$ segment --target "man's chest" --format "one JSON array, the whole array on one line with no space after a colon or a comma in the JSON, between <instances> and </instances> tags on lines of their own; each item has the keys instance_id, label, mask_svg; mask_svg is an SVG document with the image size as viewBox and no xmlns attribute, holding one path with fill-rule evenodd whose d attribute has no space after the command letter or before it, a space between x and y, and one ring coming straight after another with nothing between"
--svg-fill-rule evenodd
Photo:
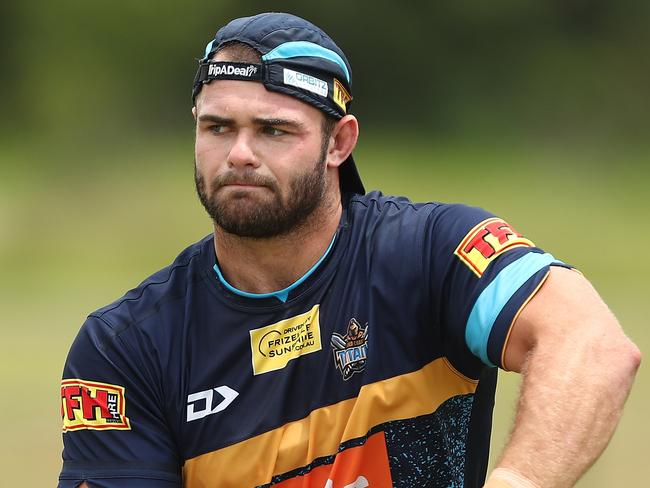
<instances>
[{"instance_id":1,"label":"man's chest","mask_svg":"<svg viewBox=\"0 0 650 488\"><path fill-rule=\"evenodd\" d=\"M183 352L178 373L182 378L178 399L186 400L180 415L186 417L180 425L184 451L188 457L207 448L203 439L206 435L212 449L258 435L295 420L307 417L313 410L358 396L360 388L365 384L395 373L385 366L393 360L379 351L393 349L396 356L401 346L390 337L389 328L377 320L372 301L358 293L345 297L333 295L325 291L299 303L266 311L229 308L209 316L196 316L186 325ZM222 440L214 442L217 431Z\"/></svg>"},{"instance_id":2,"label":"man's chest","mask_svg":"<svg viewBox=\"0 0 650 488\"><path fill-rule=\"evenodd\" d=\"M185 325L179 362L176 402L169 415L174 418L181 455L186 461L185 476L188 480L211 479L218 473L219 486L255 486L321 472L326 483L336 461L359 464L360 473L377 478L378 474L371 475L371 459L383 459L389 474L389 452L395 455L411 434L429 429L430 415L449 398L473 393L476 383L459 380L443 359L435 325L421 312L368 287L354 286L346 293L332 293L331 287L296 304L263 312L232 308L195 310Z\"/></svg>"}]
</instances>

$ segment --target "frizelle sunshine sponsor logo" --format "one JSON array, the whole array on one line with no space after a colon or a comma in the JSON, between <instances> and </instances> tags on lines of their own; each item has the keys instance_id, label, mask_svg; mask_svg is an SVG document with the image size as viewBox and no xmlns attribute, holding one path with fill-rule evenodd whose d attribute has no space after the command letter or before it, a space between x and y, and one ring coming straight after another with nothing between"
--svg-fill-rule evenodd
<instances>
[{"instance_id":1,"label":"frizelle sunshine sponsor logo","mask_svg":"<svg viewBox=\"0 0 650 488\"><path fill-rule=\"evenodd\" d=\"M319 316L319 303L307 312L251 331L250 333L253 373L257 375L285 368L288 362L301 356L321 350L321 342Z\"/></svg>"}]
</instances>

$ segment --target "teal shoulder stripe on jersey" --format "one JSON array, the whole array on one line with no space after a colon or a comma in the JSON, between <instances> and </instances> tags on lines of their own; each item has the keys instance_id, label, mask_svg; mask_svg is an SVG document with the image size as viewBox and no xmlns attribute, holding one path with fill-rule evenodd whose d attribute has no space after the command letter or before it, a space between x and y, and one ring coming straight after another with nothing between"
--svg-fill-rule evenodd
<instances>
[{"instance_id":1,"label":"teal shoulder stripe on jersey","mask_svg":"<svg viewBox=\"0 0 650 488\"><path fill-rule=\"evenodd\" d=\"M301 277L296 281L284 289L268 293L252 293L243 291L236 288L226 281L226 280L217 264L214 265L213 268L220 282L230 291L238 295L250 298L265 298L274 297L284 303L287 301L290 292L305 281L318 267L324 260L330 252L338 235L338 231L334 236L327 249L318 261Z\"/></svg>"},{"instance_id":2,"label":"teal shoulder stripe on jersey","mask_svg":"<svg viewBox=\"0 0 650 488\"><path fill-rule=\"evenodd\" d=\"M550 254L528 253L505 267L482 292L476 301L469 316L465 332L465 339L469 349L487 365L494 366L488 357L487 349L490 332L498 316L508 301L529 278L546 266L554 263L563 264Z\"/></svg>"},{"instance_id":3,"label":"teal shoulder stripe on jersey","mask_svg":"<svg viewBox=\"0 0 650 488\"><path fill-rule=\"evenodd\" d=\"M340 55L333 51L311 42L303 41L292 41L281 44L261 57L263 61L268 61L276 59L285 59L297 57L317 57L331 61L339 65L345 74L348 84L350 80L349 70Z\"/></svg>"}]
</instances>

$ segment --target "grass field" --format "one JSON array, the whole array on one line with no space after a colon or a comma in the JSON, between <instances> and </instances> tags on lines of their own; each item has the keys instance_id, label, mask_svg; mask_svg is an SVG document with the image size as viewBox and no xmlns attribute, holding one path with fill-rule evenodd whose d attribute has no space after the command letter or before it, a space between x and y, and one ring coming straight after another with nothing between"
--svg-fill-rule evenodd
<instances>
[{"instance_id":1,"label":"grass field","mask_svg":"<svg viewBox=\"0 0 650 488\"><path fill-rule=\"evenodd\" d=\"M59 380L67 349L88 312L113 300L170 261L185 246L210 232L210 224L197 201L193 191L191 134L182 143L153 141L75 151L22 144L0 145L0 304L3 342L0 351L1 406L3 419L0 458L3 468L3 486L54 486L60 466ZM368 137L355 154L367 188L382 188L385 193L405 194L416 200L460 201L483 206L507 219L514 227L560 259L577 266L591 279L642 351L649 351L650 335L646 305L649 295L650 262L647 247L650 240L650 153L647 147L549 146L528 144L444 143L383 134ZM643 364L621 423L610 447L578 486L583 487L642 486L650 474L645 446L650 434L650 387ZM506 438L518 382L517 374L502 374L499 385L493 442L495 454ZM605 362L615 362L617 358L601 358Z\"/></svg>"}]
</instances>

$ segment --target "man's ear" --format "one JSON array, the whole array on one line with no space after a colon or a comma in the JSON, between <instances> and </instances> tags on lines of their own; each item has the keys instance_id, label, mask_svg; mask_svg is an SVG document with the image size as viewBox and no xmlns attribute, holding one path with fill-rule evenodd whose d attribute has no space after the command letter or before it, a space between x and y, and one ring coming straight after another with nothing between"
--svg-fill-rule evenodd
<instances>
[{"instance_id":1,"label":"man's ear","mask_svg":"<svg viewBox=\"0 0 650 488\"><path fill-rule=\"evenodd\" d=\"M352 115L346 115L335 124L330 137L329 146L327 157L327 165L330 167L338 167L345 161L352 152L356 145L359 133L359 127L357 119Z\"/></svg>"},{"instance_id":2,"label":"man's ear","mask_svg":"<svg viewBox=\"0 0 650 488\"><path fill-rule=\"evenodd\" d=\"M195 121L196 121L197 115L197 113L196 106L193 106L192 109L192 114Z\"/></svg>"}]
</instances>

